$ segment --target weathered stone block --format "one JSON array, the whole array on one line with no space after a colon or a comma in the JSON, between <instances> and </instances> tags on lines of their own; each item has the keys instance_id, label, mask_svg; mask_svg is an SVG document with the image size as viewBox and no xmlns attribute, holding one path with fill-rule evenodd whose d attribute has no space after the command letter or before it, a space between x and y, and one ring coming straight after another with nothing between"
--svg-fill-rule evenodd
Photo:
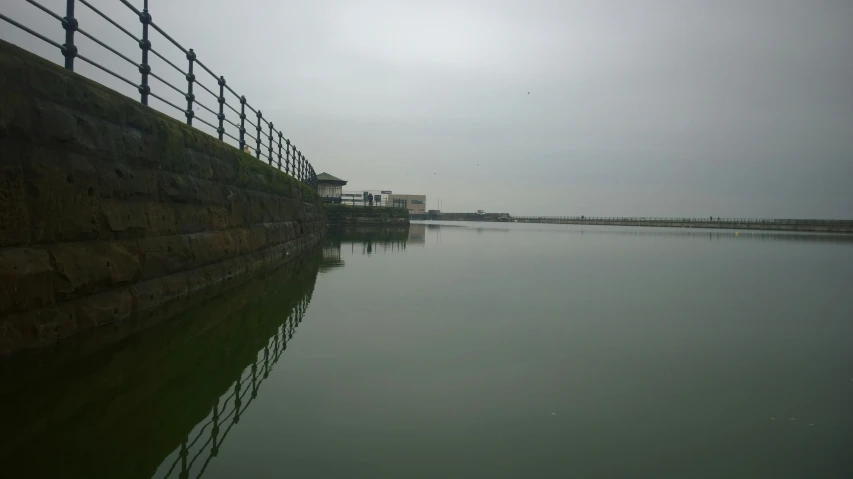
<instances>
[{"instance_id":1,"label":"weathered stone block","mask_svg":"<svg viewBox=\"0 0 853 479\"><path fill-rule=\"evenodd\" d=\"M51 64L36 62L30 62L28 66L31 91L35 98L49 99L54 103L85 112L94 117L115 122L119 124L123 122L124 116L124 104L135 101L119 95L106 87L84 77Z\"/></svg>"},{"instance_id":2,"label":"weathered stone block","mask_svg":"<svg viewBox=\"0 0 853 479\"><path fill-rule=\"evenodd\" d=\"M151 236L172 235L177 234L177 227L174 210L170 204L150 202L146 204L145 209L147 220L147 229L146 234Z\"/></svg>"},{"instance_id":3,"label":"weathered stone block","mask_svg":"<svg viewBox=\"0 0 853 479\"><path fill-rule=\"evenodd\" d=\"M26 186L28 208L32 219L32 234L34 242L41 243L84 240L97 238L100 229L99 216L99 190L97 172L83 155L56 153L41 149L35 149L33 160L23 163Z\"/></svg>"},{"instance_id":4,"label":"weathered stone block","mask_svg":"<svg viewBox=\"0 0 853 479\"><path fill-rule=\"evenodd\" d=\"M157 307L165 302L162 279L157 278L140 282L128 288L132 298L132 311L145 311Z\"/></svg>"},{"instance_id":5,"label":"weathered stone block","mask_svg":"<svg viewBox=\"0 0 853 479\"><path fill-rule=\"evenodd\" d=\"M114 159L103 159L93 158L89 160L97 170L100 194L102 199L145 199L157 201L158 197L158 189L157 176L154 170L136 166Z\"/></svg>"},{"instance_id":6,"label":"weathered stone block","mask_svg":"<svg viewBox=\"0 0 853 479\"><path fill-rule=\"evenodd\" d=\"M229 228L229 211L223 207L210 206L208 209L209 225L212 230L223 230Z\"/></svg>"},{"instance_id":7,"label":"weathered stone block","mask_svg":"<svg viewBox=\"0 0 853 479\"><path fill-rule=\"evenodd\" d=\"M160 171L158 175L158 179L159 193L161 201L166 201L178 203L200 204L199 191L199 180L189 176Z\"/></svg>"},{"instance_id":8,"label":"weathered stone block","mask_svg":"<svg viewBox=\"0 0 853 479\"><path fill-rule=\"evenodd\" d=\"M252 225L265 222L265 209L263 205L263 194L259 192L250 190L246 190L245 192L248 205L248 212L247 225ZM268 214L266 218L269 218Z\"/></svg>"},{"instance_id":9,"label":"weathered stone block","mask_svg":"<svg viewBox=\"0 0 853 479\"><path fill-rule=\"evenodd\" d=\"M141 272L136 241L110 241L108 242L98 242L54 245L49 249L56 271L54 287L59 297L68 299L98 292L115 285L130 283L139 279Z\"/></svg>"},{"instance_id":10,"label":"weathered stone block","mask_svg":"<svg viewBox=\"0 0 853 479\"><path fill-rule=\"evenodd\" d=\"M148 279L163 276L190 268L193 264L193 254L190 248L188 239L184 236L178 235L146 238L139 239L137 243L142 275L142 279Z\"/></svg>"},{"instance_id":11,"label":"weathered stone block","mask_svg":"<svg viewBox=\"0 0 853 479\"><path fill-rule=\"evenodd\" d=\"M208 154L187 148L186 151L186 169L185 173L200 179L209 180L213 179L213 171L211 167L211 160Z\"/></svg>"},{"instance_id":12,"label":"weathered stone block","mask_svg":"<svg viewBox=\"0 0 853 479\"><path fill-rule=\"evenodd\" d=\"M269 223L261 225L266 229L267 242L268 246L280 244L286 242L288 238L287 224L283 222L277 223Z\"/></svg>"},{"instance_id":13,"label":"weathered stone block","mask_svg":"<svg viewBox=\"0 0 853 479\"><path fill-rule=\"evenodd\" d=\"M205 205L214 206L223 206L227 205L224 193L224 187L223 186L213 182L204 180L198 180L198 188L199 202Z\"/></svg>"},{"instance_id":14,"label":"weathered stone block","mask_svg":"<svg viewBox=\"0 0 853 479\"><path fill-rule=\"evenodd\" d=\"M0 52L0 72L4 72L0 76L0 106L0 138L14 135L16 137L29 137L33 133L34 109L30 102L32 96L29 91L29 84L27 76L28 67L22 59Z\"/></svg>"},{"instance_id":15,"label":"weathered stone block","mask_svg":"<svg viewBox=\"0 0 853 479\"><path fill-rule=\"evenodd\" d=\"M38 140L43 143L60 142L68 142L74 140L78 135L78 125L73 110L56 104L40 100L36 100L35 105L38 121L36 132L38 136Z\"/></svg>"},{"instance_id":16,"label":"weathered stone block","mask_svg":"<svg viewBox=\"0 0 853 479\"><path fill-rule=\"evenodd\" d=\"M211 228L210 215L208 207L198 205L174 204L175 217L177 226L177 232L181 234L201 232Z\"/></svg>"},{"instance_id":17,"label":"weathered stone block","mask_svg":"<svg viewBox=\"0 0 853 479\"><path fill-rule=\"evenodd\" d=\"M100 204L101 216L103 224L102 232L105 239L116 238L128 238L139 237L145 235L148 225L148 221L145 202L110 200L101 200Z\"/></svg>"},{"instance_id":18,"label":"weathered stone block","mask_svg":"<svg viewBox=\"0 0 853 479\"><path fill-rule=\"evenodd\" d=\"M60 150L107 158L113 158L124 154L121 141L121 126L106 120L99 119L78 110L73 110L67 106L59 105L50 101L36 100L35 104L38 121L34 135L41 144Z\"/></svg>"},{"instance_id":19,"label":"weathered stone block","mask_svg":"<svg viewBox=\"0 0 853 479\"><path fill-rule=\"evenodd\" d=\"M27 247L0 250L0 316L15 311L25 311L54 304L55 298L53 282L54 271L51 266L50 257L46 251Z\"/></svg>"},{"instance_id":20,"label":"weathered stone block","mask_svg":"<svg viewBox=\"0 0 853 479\"><path fill-rule=\"evenodd\" d=\"M193 253L195 266L203 266L235 256L239 251L239 247L238 242L231 231L219 231L217 232L208 232L186 235L189 240L190 246Z\"/></svg>"},{"instance_id":21,"label":"weathered stone block","mask_svg":"<svg viewBox=\"0 0 853 479\"><path fill-rule=\"evenodd\" d=\"M20 143L9 138L0 138L0 247L25 244L31 241L31 232L26 200L23 162L29 159L25 146Z\"/></svg>"},{"instance_id":22,"label":"weathered stone block","mask_svg":"<svg viewBox=\"0 0 853 479\"><path fill-rule=\"evenodd\" d=\"M233 185L236 181L236 160L234 156L234 153L226 153L219 155L209 157L212 176L210 179L224 185Z\"/></svg>"},{"instance_id":23,"label":"weathered stone block","mask_svg":"<svg viewBox=\"0 0 853 479\"><path fill-rule=\"evenodd\" d=\"M175 299L181 296L187 295L189 291L189 274L185 272L181 272L175 274L169 275L162 278L162 283L164 298L170 299Z\"/></svg>"},{"instance_id":24,"label":"weathered stone block","mask_svg":"<svg viewBox=\"0 0 853 479\"><path fill-rule=\"evenodd\" d=\"M122 146L122 129L119 125L112 123L108 120L102 120L86 115L75 113L74 117L77 124L77 129L72 148L78 148L81 152L109 159L124 155L128 152Z\"/></svg>"},{"instance_id":25,"label":"weathered stone block","mask_svg":"<svg viewBox=\"0 0 853 479\"><path fill-rule=\"evenodd\" d=\"M11 316L4 319L7 324L7 329L11 343L17 346L16 350L41 347L51 344L61 337L71 334L76 328L75 320L71 315L54 307L33 310Z\"/></svg>"},{"instance_id":26,"label":"weathered stone block","mask_svg":"<svg viewBox=\"0 0 853 479\"><path fill-rule=\"evenodd\" d=\"M128 289L116 290L88 296L72 302L78 329L85 329L96 327L115 322L129 319L132 312L132 303L133 299Z\"/></svg>"},{"instance_id":27,"label":"weathered stone block","mask_svg":"<svg viewBox=\"0 0 853 479\"><path fill-rule=\"evenodd\" d=\"M235 188L231 190L231 198L228 206L229 212L229 218L228 222L231 227L236 228L247 226L250 222L250 205L248 199L244 190Z\"/></svg>"},{"instance_id":28,"label":"weathered stone block","mask_svg":"<svg viewBox=\"0 0 853 479\"><path fill-rule=\"evenodd\" d=\"M159 114L153 109L136 101L129 101L121 106L124 118L124 123L126 127L140 132L145 136L150 135L154 133L156 120L160 118ZM154 141L146 140L146 144L152 145Z\"/></svg>"},{"instance_id":29,"label":"weathered stone block","mask_svg":"<svg viewBox=\"0 0 853 479\"><path fill-rule=\"evenodd\" d=\"M268 246L267 228L263 225L255 225L248 230L248 250L245 252L253 252L258 251Z\"/></svg>"}]
</instances>

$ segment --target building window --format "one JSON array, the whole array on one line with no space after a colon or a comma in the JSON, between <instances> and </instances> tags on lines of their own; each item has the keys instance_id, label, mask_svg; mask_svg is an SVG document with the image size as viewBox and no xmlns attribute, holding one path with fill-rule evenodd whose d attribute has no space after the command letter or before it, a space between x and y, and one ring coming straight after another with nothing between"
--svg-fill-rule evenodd
<instances>
[{"instance_id":1,"label":"building window","mask_svg":"<svg viewBox=\"0 0 853 479\"><path fill-rule=\"evenodd\" d=\"M420 205L424 204L424 201L420 200L410 200L411 204L416 204Z\"/></svg>"}]
</instances>

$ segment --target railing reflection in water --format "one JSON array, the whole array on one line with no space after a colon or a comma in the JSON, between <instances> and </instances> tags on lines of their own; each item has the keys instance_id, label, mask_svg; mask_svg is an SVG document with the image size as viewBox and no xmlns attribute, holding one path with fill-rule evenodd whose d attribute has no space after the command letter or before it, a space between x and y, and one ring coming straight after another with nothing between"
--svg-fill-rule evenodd
<instances>
[{"instance_id":1,"label":"railing reflection in water","mask_svg":"<svg viewBox=\"0 0 853 479\"><path fill-rule=\"evenodd\" d=\"M257 397L260 386L268 377L273 368L278 362L302 321L311 298L310 294L296 304L290 315L276 330L274 334L256 354L256 359L242 370L239 376L228 389L229 393L222 396L212 406L209 415L189 433L179 447L164 460L164 464L171 463L163 478L174 477L185 478L202 476L212 459L218 455L219 449L234 426L239 423L240 417ZM208 452L196 475L192 475L196 462L204 452ZM198 444L201 439L207 437L203 443Z\"/></svg>"}]
</instances>

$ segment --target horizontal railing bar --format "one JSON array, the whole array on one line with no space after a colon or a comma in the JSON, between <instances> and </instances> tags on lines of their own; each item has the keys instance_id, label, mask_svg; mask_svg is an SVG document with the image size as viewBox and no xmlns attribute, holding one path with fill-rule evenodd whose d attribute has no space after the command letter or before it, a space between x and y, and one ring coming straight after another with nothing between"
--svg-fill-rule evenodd
<instances>
[{"instance_id":1,"label":"horizontal railing bar","mask_svg":"<svg viewBox=\"0 0 853 479\"><path fill-rule=\"evenodd\" d=\"M242 96L238 94L227 84L226 83L225 88L229 91L233 94L233 95L239 99Z\"/></svg>"},{"instance_id":2,"label":"horizontal railing bar","mask_svg":"<svg viewBox=\"0 0 853 479\"><path fill-rule=\"evenodd\" d=\"M232 407L230 412L224 416L220 417L220 421L219 419L220 424L227 422L236 411L236 407Z\"/></svg>"},{"instance_id":3,"label":"horizontal railing bar","mask_svg":"<svg viewBox=\"0 0 853 479\"><path fill-rule=\"evenodd\" d=\"M204 451L206 447L210 442L213 439L212 436L208 436L208 438L200 447L198 451L193 457L187 464L187 470L191 469L193 464L200 454Z\"/></svg>"},{"instance_id":4,"label":"horizontal railing bar","mask_svg":"<svg viewBox=\"0 0 853 479\"><path fill-rule=\"evenodd\" d=\"M226 102L224 104L236 114L239 115L240 113L240 112L236 110L236 109Z\"/></svg>"},{"instance_id":5,"label":"horizontal railing bar","mask_svg":"<svg viewBox=\"0 0 853 479\"><path fill-rule=\"evenodd\" d=\"M86 62L106 72L136 88L138 88L137 84L118 74L83 56L78 54L77 57Z\"/></svg>"},{"instance_id":6,"label":"horizontal railing bar","mask_svg":"<svg viewBox=\"0 0 853 479\"><path fill-rule=\"evenodd\" d=\"M219 77L214 73L206 66L201 62L197 59L194 61L205 70L212 76L216 79L218 80Z\"/></svg>"},{"instance_id":7,"label":"horizontal railing bar","mask_svg":"<svg viewBox=\"0 0 853 479\"><path fill-rule=\"evenodd\" d=\"M195 444L201 437L203 432L204 432L208 425L212 424L212 419L210 419L204 424L196 435L195 439L185 447L188 449L192 448Z\"/></svg>"},{"instance_id":8,"label":"horizontal railing bar","mask_svg":"<svg viewBox=\"0 0 853 479\"><path fill-rule=\"evenodd\" d=\"M206 460L203 464L200 470L198 475L196 475L195 479L199 479L203 476L206 469L211 460L212 460L213 456L212 451L208 456Z\"/></svg>"},{"instance_id":9,"label":"horizontal railing bar","mask_svg":"<svg viewBox=\"0 0 853 479\"><path fill-rule=\"evenodd\" d=\"M159 27L152 21L148 24L156 30L164 37L175 45L179 49L186 55L189 51L182 46L164 31ZM120 1L125 2L125 0Z\"/></svg>"},{"instance_id":10,"label":"horizontal railing bar","mask_svg":"<svg viewBox=\"0 0 853 479\"><path fill-rule=\"evenodd\" d=\"M61 22L62 21L62 17L54 12L45 7L38 3L33 0L25 0L29 3L40 9L46 13L52 16Z\"/></svg>"},{"instance_id":11,"label":"horizontal railing bar","mask_svg":"<svg viewBox=\"0 0 853 479\"><path fill-rule=\"evenodd\" d=\"M238 125L227 118L223 118L225 119L223 120L227 122L239 130L239 125Z\"/></svg>"},{"instance_id":12,"label":"horizontal railing bar","mask_svg":"<svg viewBox=\"0 0 853 479\"><path fill-rule=\"evenodd\" d=\"M205 105L197 101L194 101L194 104L196 104L203 108L214 115L217 115L217 112L216 112Z\"/></svg>"},{"instance_id":13,"label":"horizontal railing bar","mask_svg":"<svg viewBox=\"0 0 853 479\"><path fill-rule=\"evenodd\" d=\"M197 116L194 118L209 126L215 130L218 128L218 127L208 122L202 118Z\"/></svg>"},{"instance_id":14,"label":"horizontal railing bar","mask_svg":"<svg viewBox=\"0 0 853 479\"><path fill-rule=\"evenodd\" d=\"M140 39L110 18L95 7L90 4L85 0L78 0L83 4L87 6L97 14L138 42L140 41ZM131 6L125 2L123 2L132 8L138 15L140 13Z\"/></svg>"},{"instance_id":15,"label":"horizontal railing bar","mask_svg":"<svg viewBox=\"0 0 853 479\"><path fill-rule=\"evenodd\" d=\"M248 132L248 130L243 134L248 137L252 139L253 140L257 141L257 138L256 138ZM249 146L251 147L251 145L246 145Z\"/></svg>"},{"instance_id":16,"label":"horizontal railing bar","mask_svg":"<svg viewBox=\"0 0 853 479\"><path fill-rule=\"evenodd\" d=\"M34 31L12 19L0 13L0 18L34 36L60 49L63 47L58 43Z\"/></svg>"},{"instance_id":17,"label":"horizontal railing bar","mask_svg":"<svg viewBox=\"0 0 853 479\"><path fill-rule=\"evenodd\" d=\"M136 62L109 46L99 40L81 29L78 28L78 32L95 42L104 48L110 51L138 68L140 66Z\"/></svg>"},{"instance_id":18,"label":"horizontal railing bar","mask_svg":"<svg viewBox=\"0 0 853 479\"><path fill-rule=\"evenodd\" d=\"M239 142L239 139L233 136L226 131L223 131L223 134L229 137L238 142Z\"/></svg>"},{"instance_id":19,"label":"horizontal railing bar","mask_svg":"<svg viewBox=\"0 0 853 479\"><path fill-rule=\"evenodd\" d=\"M138 15L142 14L141 13L139 10L127 1L125 0L120 0L120 1L135 13ZM84 0L80 0L82 1Z\"/></svg>"},{"instance_id":20,"label":"horizontal railing bar","mask_svg":"<svg viewBox=\"0 0 853 479\"><path fill-rule=\"evenodd\" d=\"M181 457L181 456L182 455L178 454L172 464L168 471L167 471L163 477L164 479L169 477L177 464Z\"/></svg>"},{"instance_id":21,"label":"horizontal railing bar","mask_svg":"<svg viewBox=\"0 0 853 479\"><path fill-rule=\"evenodd\" d=\"M157 79L177 92L182 95L186 94L185 93L156 74L152 72L148 74Z\"/></svg>"},{"instance_id":22,"label":"horizontal railing bar","mask_svg":"<svg viewBox=\"0 0 853 479\"><path fill-rule=\"evenodd\" d=\"M185 112L184 108L179 107L167 100L153 93L149 93L152 97L156 98L165 103L180 111Z\"/></svg>"},{"instance_id":23,"label":"horizontal railing bar","mask_svg":"<svg viewBox=\"0 0 853 479\"><path fill-rule=\"evenodd\" d=\"M200 86L206 91L211 94L214 98L218 98L218 95L209 89L197 80L194 80L194 83Z\"/></svg>"},{"instance_id":24,"label":"horizontal railing bar","mask_svg":"<svg viewBox=\"0 0 853 479\"><path fill-rule=\"evenodd\" d=\"M167 59L162 55L152 48L149 50L176 70L185 76L186 76L186 73Z\"/></svg>"}]
</instances>

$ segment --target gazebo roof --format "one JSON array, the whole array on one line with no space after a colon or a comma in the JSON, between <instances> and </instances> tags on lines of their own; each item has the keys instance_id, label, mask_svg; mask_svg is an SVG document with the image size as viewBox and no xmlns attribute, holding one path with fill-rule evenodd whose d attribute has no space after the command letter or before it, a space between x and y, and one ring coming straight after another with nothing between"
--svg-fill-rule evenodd
<instances>
[{"instance_id":1,"label":"gazebo roof","mask_svg":"<svg viewBox=\"0 0 853 479\"><path fill-rule=\"evenodd\" d=\"M324 172L317 175L317 182L334 183L338 183L342 185L346 185L347 181L336 177L325 172Z\"/></svg>"}]
</instances>

